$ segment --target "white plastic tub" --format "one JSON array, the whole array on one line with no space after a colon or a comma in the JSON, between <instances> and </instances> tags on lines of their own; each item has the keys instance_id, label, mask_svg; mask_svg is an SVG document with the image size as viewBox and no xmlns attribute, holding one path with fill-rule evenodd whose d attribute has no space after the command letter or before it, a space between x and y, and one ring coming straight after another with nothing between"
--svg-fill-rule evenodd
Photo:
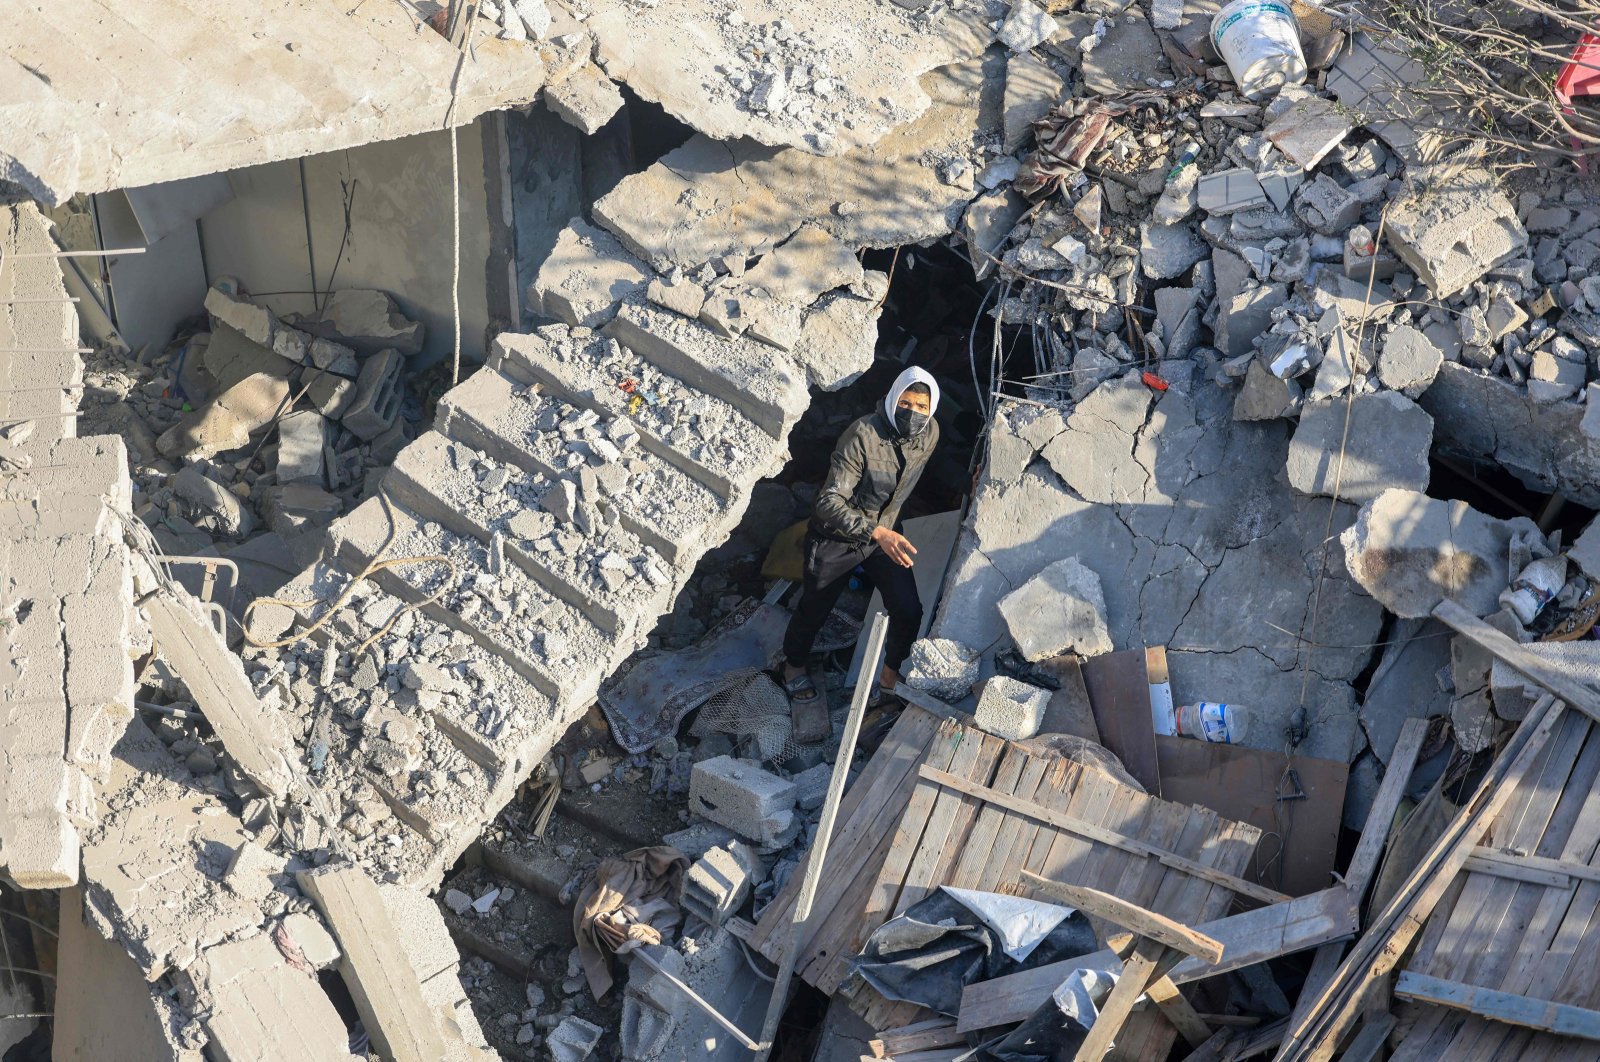
<instances>
[{"instance_id":1,"label":"white plastic tub","mask_svg":"<svg viewBox=\"0 0 1600 1062\"><path fill-rule=\"evenodd\" d=\"M1257 100L1275 93L1286 85L1304 83L1307 73L1297 20L1286 0L1232 0L1213 17L1211 33L1213 43L1233 74L1241 94L1248 99Z\"/></svg>"}]
</instances>

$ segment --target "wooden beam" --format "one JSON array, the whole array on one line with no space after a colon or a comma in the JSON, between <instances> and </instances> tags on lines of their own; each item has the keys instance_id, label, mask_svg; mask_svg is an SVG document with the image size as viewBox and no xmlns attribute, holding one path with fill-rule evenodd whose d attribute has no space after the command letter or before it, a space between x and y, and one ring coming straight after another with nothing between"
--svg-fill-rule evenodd
<instances>
[{"instance_id":1,"label":"wooden beam","mask_svg":"<svg viewBox=\"0 0 1600 1062\"><path fill-rule=\"evenodd\" d=\"M1558 667L1529 647L1517 642L1453 601L1447 599L1434 608L1433 615L1442 622L1551 692L1569 705L1596 719L1600 719L1600 691L1572 674Z\"/></svg>"},{"instance_id":2,"label":"wooden beam","mask_svg":"<svg viewBox=\"0 0 1600 1062\"><path fill-rule=\"evenodd\" d=\"M912 704L940 718L953 720L964 725L973 725L975 721L973 716L941 701L922 691L908 686L902 682L897 684L894 690L895 695L908 704Z\"/></svg>"},{"instance_id":3,"label":"wooden beam","mask_svg":"<svg viewBox=\"0 0 1600 1062\"><path fill-rule=\"evenodd\" d=\"M1191 1048L1199 1048L1212 1037L1212 1030L1204 1019L1181 993L1169 977L1163 976L1147 985L1146 994L1179 1033Z\"/></svg>"},{"instance_id":4,"label":"wooden beam","mask_svg":"<svg viewBox=\"0 0 1600 1062\"><path fill-rule=\"evenodd\" d=\"M1381 1014L1369 1017L1360 1030L1350 1042L1341 1057L1341 1062L1375 1062L1397 1020L1393 1015L1385 1011Z\"/></svg>"},{"instance_id":5,"label":"wooden beam","mask_svg":"<svg viewBox=\"0 0 1600 1062\"><path fill-rule=\"evenodd\" d=\"M1317 893L1196 925L1195 929L1220 942L1224 948L1223 962L1213 965L1190 958L1177 965L1169 975L1175 984L1183 984L1314 947L1358 932L1356 907L1347 889L1337 886ZM959 1032L979 1030L1023 1021L1048 999L1059 984L1077 968L1116 970L1117 958L1110 949L969 985L964 989L957 1024Z\"/></svg>"},{"instance_id":6,"label":"wooden beam","mask_svg":"<svg viewBox=\"0 0 1600 1062\"><path fill-rule=\"evenodd\" d=\"M1569 875L1553 872L1511 860L1496 859L1475 854L1466 859L1463 870L1480 873L1536 885L1565 890L1573 887L1574 879Z\"/></svg>"},{"instance_id":7,"label":"wooden beam","mask_svg":"<svg viewBox=\"0 0 1600 1062\"><path fill-rule=\"evenodd\" d=\"M981 785L947 772L924 765L918 769L921 776L948 788L1018 813L1086 838L1135 854L1156 859L1164 865L1270 904L1291 899L1285 895L1139 840L1037 804L1031 801Z\"/></svg>"},{"instance_id":8,"label":"wooden beam","mask_svg":"<svg viewBox=\"0 0 1600 1062\"><path fill-rule=\"evenodd\" d=\"M1023 881L1049 897L1130 931L1137 936L1156 940L1169 947L1213 964L1220 962L1224 951L1221 943L1178 922L1096 889L1057 882L1025 869L1021 876Z\"/></svg>"},{"instance_id":9,"label":"wooden beam","mask_svg":"<svg viewBox=\"0 0 1600 1062\"><path fill-rule=\"evenodd\" d=\"M1543 1000L1405 971L1400 974L1396 988L1396 996L1477 1015L1502 1023L1563 1036L1600 1042L1600 1011Z\"/></svg>"},{"instance_id":10,"label":"wooden beam","mask_svg":"<svg viewBox=\"0 0 1600 1062\"><path fill-rule=\"evenodd\" d=\"M1412 871L1383 911L1373 919L1329 985L1304 1007L1300 1020L1292 1023L1276 1058L1280 1062L1326 1062L1360 1017L1371 987L1395 968L1477 844L1544 749L1553 730L1562 715L1563 705L1548 695L1536 702L1469 800Z\"/></svg>"}]
</instances>

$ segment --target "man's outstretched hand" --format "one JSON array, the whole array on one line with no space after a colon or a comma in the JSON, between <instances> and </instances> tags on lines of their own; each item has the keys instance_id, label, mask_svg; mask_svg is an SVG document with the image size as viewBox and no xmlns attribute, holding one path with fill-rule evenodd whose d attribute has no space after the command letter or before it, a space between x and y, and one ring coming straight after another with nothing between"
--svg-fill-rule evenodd
<instances>
[{"instance_id":1,"label":"man's outstretched hand","mask_svg":"<svg viewBox=\"0 0 1600 1062\"><path fill-rule=\"evenodd\" d=\"M910 569L914 563L913 558L917 553L916 548L902 535L886 527L878 527L873 531L872 539L893 562Z\"/></svg>"}]
</instances>

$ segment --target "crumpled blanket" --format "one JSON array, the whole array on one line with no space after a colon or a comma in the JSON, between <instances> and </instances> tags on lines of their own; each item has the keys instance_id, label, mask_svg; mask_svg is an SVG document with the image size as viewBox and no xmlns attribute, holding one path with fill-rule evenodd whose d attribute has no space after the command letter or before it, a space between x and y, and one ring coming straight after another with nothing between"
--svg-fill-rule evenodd
<instances>
[{"instance_id":1,"label":"crumpled blanket","mask_svg":"<svg viewBox=\"0 0 1600 1062\"><path fill-rule=\"evenodd\" d=\"M672 846L652 846L603 860L576 903L573 922L580 958L594 998L602 999L614 983L610 958L644 944L667 944L682 922L679 900L682 879L690 864L686 856Z\"/></svg>"}]
</instances>

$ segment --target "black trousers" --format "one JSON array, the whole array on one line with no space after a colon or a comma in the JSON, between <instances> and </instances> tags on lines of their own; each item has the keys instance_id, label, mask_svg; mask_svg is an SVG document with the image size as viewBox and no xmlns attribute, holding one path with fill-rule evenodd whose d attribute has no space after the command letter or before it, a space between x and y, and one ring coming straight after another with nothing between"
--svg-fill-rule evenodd
<instances>
[{"instance_id":1,"label":"black trousers","mask_svg":"<svg viewBox=\"0 0 1600 1062\"><path fill-rule=\"evenodd\" d=\"M884 663L898 672L919 632L923 611L912 570L898 565L873 543L856 544L827 539L808 532L804 544L804 579L801 597L786 632L783 651L788 662L802 666L810 654L818 632L848 585L849 577L858 564L863 567L867 579L879 591L889 617Z\"/></svg>"}]
</instances>

